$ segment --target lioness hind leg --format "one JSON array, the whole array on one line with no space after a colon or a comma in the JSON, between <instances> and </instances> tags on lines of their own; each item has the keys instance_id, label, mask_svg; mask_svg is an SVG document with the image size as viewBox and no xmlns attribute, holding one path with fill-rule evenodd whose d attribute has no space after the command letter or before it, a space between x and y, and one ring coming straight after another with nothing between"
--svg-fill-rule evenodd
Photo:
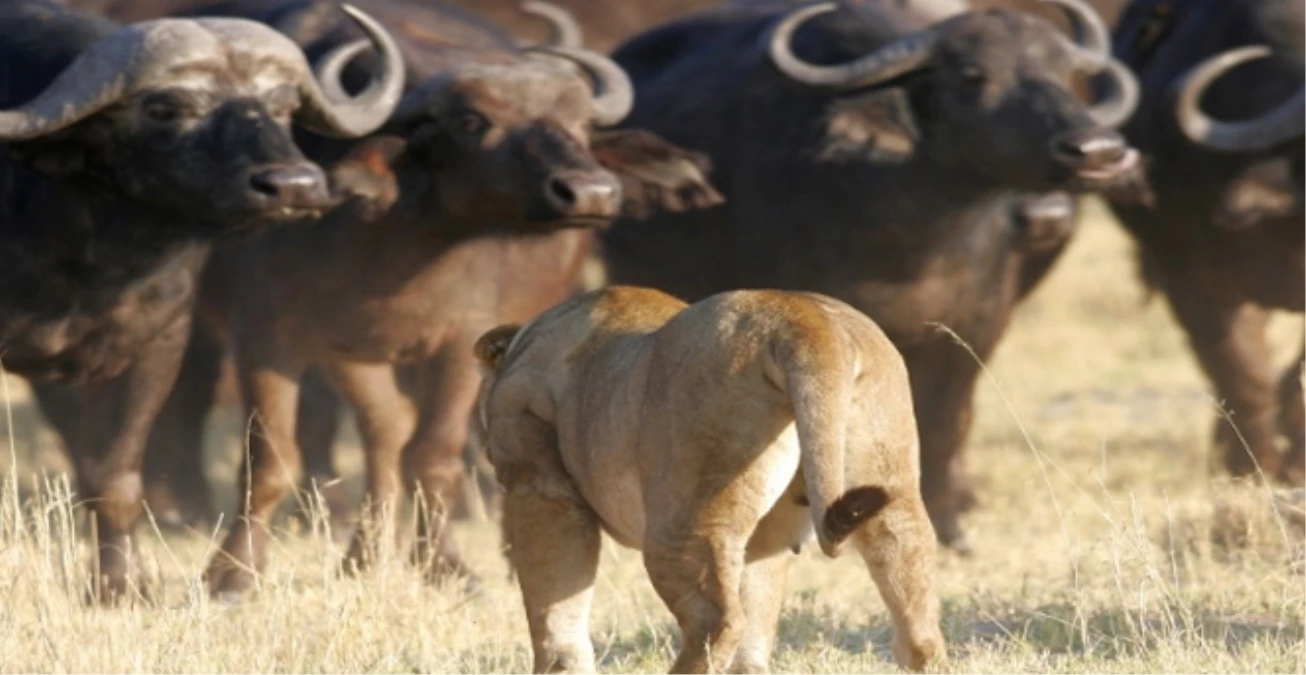
<instances>
[{"instance_id":1,"label":"lioness hind leg","mask_svg":"<svg viewBox=\"0 0 1306 675\"><path fill-rule=\"evenodd\" d=\"M655 589L676 618L682 633L681 651L671 669L672 673L723 672L731 662L744 634L745 616L739 592L744 565L744 542L711 541L696 535L686 540L656 538L657 544L646 543L644 554L645 565Z\"/></svg>"},{"instance_id":2,"label":"lioness hind leg","mask_svg":"<svg viewBox=\"0 0 1306 675\"><path fill-rule=\"evenodd\" d=\"M745 624L743 636L730 668L731 673L767 673L777 631L777 625L786 588L787 574L792 555L785 552L749 563L745 568L740 589L740 596L745 618Z\"/></svg>"},{"instance_id":3,"label":"lioness hind leg","mask_svg":"<svg viewBox=\"0 0 1306 675\"><path fill-rule=\"evenodd\" d=\"M919 671L929 663L946 661L946 652L939 626L939 606L934 587L936 560L936 540L925 506L917 495L900 495L890 501L881 514L861 526L852 537L890 611L894 626L894 656L901 667Z\"/></svg>"},{"instance_id":4,"label":"lioness hind leg","mask_svg":"<svg viewBox=\"0 0 1306 675\"><path fill-rule=\"evenodd\" d=\"M595 668L593 647L588 634L588 618L600 553L600 530L597 517L569 487L543 491L538 484L514 486L506 492L504 500L505 531L510 549L510 557L522 591L534 652L534 673L572 672L593 673Z\"/></svg>"}]
</instances>

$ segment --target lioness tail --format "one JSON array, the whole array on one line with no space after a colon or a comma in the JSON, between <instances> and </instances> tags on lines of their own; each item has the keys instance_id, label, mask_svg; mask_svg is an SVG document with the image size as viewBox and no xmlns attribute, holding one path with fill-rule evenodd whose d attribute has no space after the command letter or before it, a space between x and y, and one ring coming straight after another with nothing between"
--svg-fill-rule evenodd
<instances>
[{"instance_id":1,"label":"lioness tail","mask_svg":"<svg viewBox=\"0 0 1306 675\"><path fill-rule=\"evenodd\" d=\"M860 525L881 511L891 498L882 487L862 486L845 491L845 458L848 420L851 406L855 372L840 330L831 328L823 316L808 315L785 339L774 343L773 356L778 372L771 377L788 394L793 410L809 504L821 549L827 556L837 556L842 542Z\"/></svg>"}]
</instances>

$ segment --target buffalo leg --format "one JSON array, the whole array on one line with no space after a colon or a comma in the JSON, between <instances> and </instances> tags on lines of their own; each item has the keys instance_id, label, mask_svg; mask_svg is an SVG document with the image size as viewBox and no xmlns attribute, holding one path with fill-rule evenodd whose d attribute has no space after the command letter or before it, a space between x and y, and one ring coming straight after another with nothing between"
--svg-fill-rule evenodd
<instances>
[{"instance_id":1,"label":"buffalo leg","mask_svg":"<svg viewBox=\"0 0 1306 675\"><path fill-rule=\"evenodd\" d=\"M299 446L303 455L305 474L304 492L321 494L328 517L334 528L342 528L353 506L348 491L334 468L332 452L340 424L342 402L323 371L312 366L305 373L301 383L300 398L296 428Z\"/></svg>"},{"instance_id":2,"label":"buffalo leg","mask_svg":"<svg viewBox=\"0 0 1306 675\"><path fill-rule=\"evenodd\" d=\"M249 421L248 448L241 472L241 516L228 534L221 549L214 556L205 575L210 591L216 595L237 598L252 588L258 573L264 569L270 520L279 504L295 489L302 471L302 460L296 442L295 428L300 378L307 365L292 355L291 349L279 349L265 342L255 345L237 344L237 367L241 390Z\"/></svg>"},{"instance_id":3,"label":"buffalo leg","mask_svg":"<svg viewBox=\"0 0 1306 675\"><path fill-rule=\"evenodd\" d=\"M82 388L79 425L70 449L77 468L79 488L90 508L97 549L92 592L97 601L109 603L128 597L133 585L133 559L136 553L133 530L142 511L143 495L141 469L148 434L177 376L189 329L189 319L184 319L167 328L125 372L112 380ZM43 389L50 395L49 387L37 387L38 397Z\"/></svg>"},{"instance_id":4,"label":"buffalo leg","mask_svg":"<svg viewBox=\"0 0 1306 675\"><path fill-rule=\"evenodd\" d=\"M1185 330L1200 364L1213 385L1230 418L1218 420L1214 437L1216 448L1222 455L1227 469L1235 476L1253 475L1258 469L1272 475L1279 465L1278 432L1274 412L1277 405L1275 380L1267 335L1268 311L1247 303L1223 305L1215 298L1199 292L1181 282L1167 284L1167 296L1175 315Z\"/></svg>"},{"instance_id":5,"label":"buffalo leg","mask_svg":"<svg viewBox=\"0 0 1306 675\"><path fill-rule=\"evenodd\" d=\"M77 437L84 404L83 395L77 388L54 383L38 381L30 381L39 409L52 430L56 432L67 451L71 452Z\"/></svg>"},{"instance_id":6,"label":"buffalo leg","mask_svg":"<svg viewBox=\"0 0 1306 675\"><path fill-rule=\"evenodd\" d=\"M409 480L416 483L420 491L416 545L413 552L415 561L426 569L429 577L433 579L452 574L474 579L463 563L451 530L448 526L449 517L463 483L464 468L463 451L468 439L468 424L476 395L479 377L475 368L470 343L456 341L445 345L423 368L418 428L404 455Z\"/></svg>"},{"instance_id":7,"label":"buffalo leg","mask_svg":"<svg viewBox=\"0 0 1306 675\"><path fill-rule=\"evenodd\" d=\"M207 518L211 505L211 493L203 467L203 434L207 417L214 403L217 384L220 377L225 351L220 341L203 322L197 322L188 343L177 380L150 434L146 449L145 472L145 499L160 524L169 527L179 527Z\"/></svg>"},{"instance_id":8,"label":"buffalo leg","mask_svg":"<svg viewBox=\"0 0 1306 675\"><path fill-rule=\"evenodd\" d=\"M416 416L410 401L396 383L394 366L387 364L336 363L330 367L330 376L356 411L363 440L367 474L366 512L361 520L346 560L346 568L360 568L372 562L382 547L393 545L396 521L403 493L402 454L416 427Z\"/></svg>"},{"instance_id":9,"label":"buffalo leg","mask_svg":"<svg viewBox=\"0 0 1306 675\"><path fill-rule=\"evenodd\" d=\"M1288 450L1279 469L1279 478L1290 485L1301 486L1306 482L1306 403L1303 396L1303 383L1306 354L1302 354L1284 374L1280 380L1279 397L1279 418L1280 428L1289 441Z\"/></svg>"},{"instance_id":10,"label":"buffalo leg","mask_svg":"<svg viewBox=\"0 0 1306 675\"><path fill-rule=\"evenodd\" d=\"M940 543L962 552L969 550L958 517L974 500L965 466L963 453L971 425L973 392L979 367L959 346L936 344L932 348L905 354L911 381L920 437L922 494Z\"/></svg>"}]
</instances>

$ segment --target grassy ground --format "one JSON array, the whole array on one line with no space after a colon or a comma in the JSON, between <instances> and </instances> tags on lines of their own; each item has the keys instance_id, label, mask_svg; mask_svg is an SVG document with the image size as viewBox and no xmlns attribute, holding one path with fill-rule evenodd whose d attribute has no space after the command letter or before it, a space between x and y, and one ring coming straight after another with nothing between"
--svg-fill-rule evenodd
<instances>
[{"instance_id":1,"label":"grassy ground","mask_svg":"<svg viewBox=\"0 0 1306 675\"><path fill-rule=\"evenodd\" d=\"M1060 671L1137 672L1303 672L1305 609L1300 522L1275 518L1270 491L1213 479L1205 441L1217 409L1161 301L1146 302L1134 272L1129 244L1116 226L1100 216L1088 223L1053 276L1021 310L981 387L970 458L983 505L966 520L975 555L941 560L942 618L956 672ZM25 479L44 470L47 484L17 519L15 493L6 490L0 520L0 672L48 671L522 671L530 668L528 640L516 590L507 580L494 527L485 522L459 526L470 557L487 578L484 594L469 598L450 588L430 588L397 559L356 578L336 578L337 548L321 529L289 526L272 550L269 574L255 599L234 608L207 601L197 581L215 536L211 531L163 537L145 527L147 576L153 580L157 605L123 610L89 610L79 603L88 551L71 534L76 522L57 471L62 464L52 437L41 429L17 379L9 377L10 440L0 442ZM893 670L884 607L855 555L831 562L808 551L794 565L774 666L779 671L868 672ZM668 668L677 640L675 626L644 577L637 554L606 546L592 627L602 670L657 671ZM229 496L239 444L214 438L211 474ZM1301 319L1285 319L1276 326L1276 340L1285 358L1301 345ZM356 473L356 452L341 461Z\"/></svg>"}]
</instances>

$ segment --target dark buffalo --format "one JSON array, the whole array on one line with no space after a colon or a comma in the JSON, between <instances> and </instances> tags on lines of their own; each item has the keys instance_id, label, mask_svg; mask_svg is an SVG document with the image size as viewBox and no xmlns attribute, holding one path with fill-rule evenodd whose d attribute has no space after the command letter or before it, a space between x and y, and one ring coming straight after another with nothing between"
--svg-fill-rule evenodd
<instances>
[{"instance_id":1,"label":"dark buffalo","mask_svg":"<svg viewBox=\"0 0 1306 675\"><path fill-rule=\"evenodd\" d=\"M1087 42L1077 45L1041 19L1004 9L960 14L930 26L886 4L864 3L851 12L828 3L793 9L784 4L706 13L646 33L620 48L614 56L630 73L640 94L629 123L653 129L671 140L709 153L727 203L718 209L637 223L621 221L602 238L614 282L654 286L692 300L731 288L774 287L822 292L847 301L877 319L904 354L911 374L922 443L924 495L942 541L961 545L957 515L970 499L961 453L970 424L971 397L980 364L935 325L949 326L984 359L991 354L1018 299L1038 280L1060 249L1056 229L1067 222L1065 198L1021 197L1021 193L1092 189L1133 170L1138 154L1110 129L1131 113L1137 89L1127 70L1109 58L1109 35L1097 16L1081 2L1060 1ZM1068 89L1076 72L1105 72L1113 82L1113 95L1090 107L1078 102Z\"/></svg>"},{"instance_id":2,"label":"dark buffalo","mask_svg":"<svg viewBox=\"0 0 1306 675\"><path fill-rule=\"evenodd\" d=\"M1306 300L1301 281L1306 274L1302 200L1303 170L1303 6L1300 1L1140 0L1127 7L1115 36L1115 51L1138 73L1144 92L1139 110L1124 129L1148 158L1147 178L1152 192L1148 203L1116 199L1115 211L1139 244L1145 278L1165 294L1198 359L1230 416L1217 424L1214 443L1232 474L1245 475L1261 469L1297 486L1303 483L1306 437L1300 377L1296 366L1277 379L1265 333L1269 309L1303 311ZM1280 435L1288 437L1288 456L1280 456Z\"/></svg>"},{"instance_id":3,"label":"dark buffalo","mask_svg":"<svg viewBox=\"0 0 1306 675\"><path fill-rule=\"evenodd\" d=\"M221 343L202 333L203 325L197 329L177 391L153 431L145 468L147 497L156 516L164 526L194 520L207 513L210 504L209 491L198 456L202 426L214 398L212 386L221 357ZM605 48L651 25L704 6L724 3L720 0L648 0L618 3L600 3L587 0L562 0L558 5L516 0L453 0L452 4L487 13L517 36L550 36L556 42L578 47L584 41ZM322 492L329 512L336 516L347 511L348 497L332 466L330 448L339 424L339 403L318 370L310 368L303 381L298 431L303 452L305 487ZM317 11L303 12L301 3L274 0L95 0L69 0L98 8L118 17L141 18L169 11L227 14L258 13L298 40L308 41L331 18L332 3L319 3ZM1050 266L1074 229L1075 203L1063 193L1012 199L1011 227L1026 232L1039 249L1039 261L1030 261L1027 288ZM382 18L414 40L446 39L454 32L462 39L508 42L507 33L479 30L483 22L432 0L400 0L375 9L390 13ZM967 10L968 0L892 0L893 5L931 22ZM1041 13L1048 19L1065 21L1061 13L1036 0L976 0L975 7L1012 6ZM1092 5L1107 16L1114 17L1122 0L1093 0ZM440 25L437 34L423 27ZM730 0L737 5L758 0ZM458 28L471 22L470 32ZM459 504L477 506L466 498Z\"/></svg>"},{"instance_id":4,"label":"dark buffalo","mask_svg":"<svg viewBox=\"0 0 1306 675\"><path fill-rule=\"evenodd\" d=\"M329 206L326 180L319 166L305 159L289 134L292 120L333 136L355 136L372 131L390 115L402 85L402 61L385 31L360 12L355 16L385 57L376 80L356 98L339 97L339 81L315 81L299 47L263 25L240 20L164 20L123 27L80 15L49 2L26 0L0 5L0 137L5 143L0 172L0 350L6 370L31 378L42 405L57 403L77 467L81 495L90 506L99 543L95 594L108 600L129 590L133 527L141 510L140 460L148 430L175 377L189 327L197 275L213 239L224 234L315 212ZM351 44L331 59L360 51Z\"/></svg>"},{"instance_id":5,"label":"dark buffalo","mask_svg":"<svg viewBox=\"0 0 1306 675\"><path fill-rule=\"evenodd\" d=\"M254 420L243 512L207 575L213 592L238 594L248 589L264 563L268 519L298 479L302 464L297 442L300 379L311 366L321 367L357 413L366 448L372 528L359 529L349 563L364 565L387 536L404 482L418 486L422 500L416 556L433 573L464 571L443 521L461 480L463 447L478 379L469 345L481 332L506 321L524 321L573 292L595 228L606 225L618 214L714 205L720 199L704 178L705 161L644 131L596 129L619 122L630 108L633 91L623 71L607 58L584 49L562 46L519 50L510 39L486 47L499 32L490 25L477 36L458 35L440 22L392 28L410 75L402 101L382 132L360 142L304 141L311 156L331 165L333 187L350 198L311 228L282 228L221 248L206 270L203 305L219 320L234 349L241 392ZM334 49L355 37L330 21L309 39L309 53ZM277 20L302 27L304 14L321 5L307 1L279 4ZM382 21L395 3L362 3ZM413 378L407 391L398 383L397 365Z\"/></svg>"}]
</instances>

